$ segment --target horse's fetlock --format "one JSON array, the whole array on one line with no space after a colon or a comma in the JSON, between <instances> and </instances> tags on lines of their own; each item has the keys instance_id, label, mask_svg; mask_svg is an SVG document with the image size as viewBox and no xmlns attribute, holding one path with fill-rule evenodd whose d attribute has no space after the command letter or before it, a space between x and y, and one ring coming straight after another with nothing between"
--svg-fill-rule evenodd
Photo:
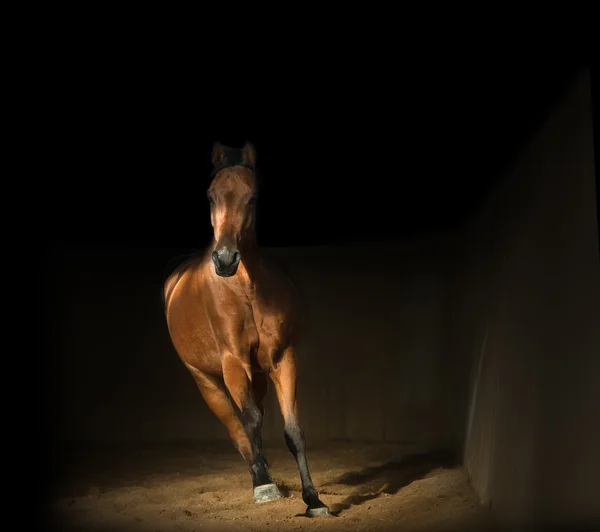
<instances>
[{"instance_id":1,"label":"horse's fetlock","mask_svg":"<svg viewBox=\"0 0 600 532\"><path fill-rule=\"evenodd\" d=\"M302 490L302 498L305 503L311 507L315 505L319 500L318 494L315 488L312 486Z\"/></svg>"}]
</instances>

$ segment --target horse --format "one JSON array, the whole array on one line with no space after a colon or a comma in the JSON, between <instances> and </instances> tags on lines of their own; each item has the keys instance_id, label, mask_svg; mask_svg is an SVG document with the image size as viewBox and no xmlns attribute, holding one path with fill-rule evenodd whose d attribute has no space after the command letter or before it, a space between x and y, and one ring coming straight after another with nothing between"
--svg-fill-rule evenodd
<instances>
[{"instance_id":1,"label":"horse","mask_svg":"<svg viewBox=\"0 0 600 532\"><path fill-rule=\"evenodd\" d=\"M261 433L264 413L263 403L270 381L274 386L284 423L284 439L297 464L302 486L302 499L307 504L306 515L313 517L331 515L328 506L321 501L312 480L307 460L305 435L299 420L297 405L297 370L296 353L302 322L298 296L290 279L261 253L257 240L255 226L257 190L256 175L256 149L247 141L240 150L215 141L211 155L212 168L210 185L207 191L214 239L203 252L185 261L166 278L163 292L166 320L171 341L179 357L194 379L207 405L226 427L230 438L248 466L252 482L254 504L264 503L280 499L282 494L271 476L268 463L263 453Z\"/></svg>"}]
</instances>

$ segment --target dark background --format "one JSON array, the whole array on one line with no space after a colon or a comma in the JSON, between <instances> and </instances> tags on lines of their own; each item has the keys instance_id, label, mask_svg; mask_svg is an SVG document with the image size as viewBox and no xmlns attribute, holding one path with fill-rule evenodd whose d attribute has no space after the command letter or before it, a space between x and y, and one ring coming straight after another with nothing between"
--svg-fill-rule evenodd
<instances>
[{"instance_id":1,"label":"dark background","mask_svg":"<svg viewBox=\"0 0 600 532\"><path fill-rule=\"evenodd\" d=\"M46 137L52 144L48 157L56 170L42 197L53 197L46 207L45 233L47 241L58 240L82 244L103 241L123 246L142 245L196 250L211 239L205 191L209 183L211 147L216 140L238 148L248 139L256 146L261 182L258 218L259 243L265 246L297 246L402 240L415 235L456 228L468 218L506 170L584 63L586 57L549 52L513 52L485 61L440 59L438 64L375 68L372 78L353 73L301 75L291 84L275 75L267 79L224 68L190 80L172 64L172 77L157 74L170 65L125 60L104 64L87 57L85 62L57 64L54 74L58 86L53 104L47 108Z\"/></svg>"},{"instance_id":2,"label":"dark background","mask_svg":"<svg viewBox=\"0 0 600 532\"><path fill-rule=\"evenodd\" d=\"M297 77L294 84L283 82L288 78L252 76L229 66L191 76L181 63L131 61L115 52L112 63L90 53L78 62L76 52L55 61L48 82L50 96L40 116L40 133L46 141L44 164L53 170L42 182L41 204L45 215L40 234L49 253L41 277L47 296L42 307L44 354L40 359L40 388L48 406L65 386L45 377L62 358L64 316L56 310L66 301L62 286L74 287L67 275L100 280L122 269L118 282L144 274L158 282L187 253L204 247L212 238L206 194L211 169L210 154L215 141L238 147L249 139L257 150L260 189L257 230L261 246L288 247L412 241L422 236L456 230L471 219L576 77L587 60L586 54L557 54L548 52L508 53L485 61L439 59L438 63L375 67L370 79L348 71ZM136 265L116 252L159 249L157 264ZM106 259L67 265L66 248L72 256L105 255ZM51 413L41 430L42 439L55 430L59 423ZM93 297L80 291L78 305L93 305Z\"/></svg>"},{"instance_id":3,"label":"dark background","mask_svg":"<svg viewBox=\"0 0 600 532\"><path fill-rule=\"evenodd\" d=\"M265 78L223 61L206 68L125 56L107 63L88 53L84 61L61 58L52 68L39 134L48 142L43 162L49 170L40 193L44 216L42 237L52 257L78 257L77 266L51 261L41 274L49 296L43 308L47 349L36 369L41 377L39 390L44 399L38 419L45 419L37 441L44 443L60 425L58 395L65 395L66 383L50 377L63 364L77 368L71 375L88 377L102 358L85 360L86 352L108 345L124 350L134 335L120 320L116 328L109 318L130 308L130 319L140 331L148 329L143 306L150 301L146 288L156 281L167 260L144 267L136 250L160 249L160 260L203 247L212 238L205 191L209 184L211 146L216 140L239 148L247 139L256 146L261 183L258 213L258 242L267 248L411 241L424 235L456 230L471 220L586 63L585 54L558 55L551 51L534 53L519 51L483 60L450 58L427 64L374 64L369 71L346 69ZM69 357L62 355L61 345L72 340L71 324L78 317L85 326ZM119 353L115 348L103 361L116 380L123 372L113 372ZM98 404L100 410L123 409L116 396L114 403ZM115 302L105 296L116 281ZM597 73L592 69L592 90L598 85ZM84 394L60 399L77 403ZM157 361L168 358L156 347ZM50 475L60 470L56 462L48 470ZM166 361L181 370L174 356ZM68 297L58 291L66 286ZM178 387L174 378L168 386Z\"/></svg>"}]
</instances>

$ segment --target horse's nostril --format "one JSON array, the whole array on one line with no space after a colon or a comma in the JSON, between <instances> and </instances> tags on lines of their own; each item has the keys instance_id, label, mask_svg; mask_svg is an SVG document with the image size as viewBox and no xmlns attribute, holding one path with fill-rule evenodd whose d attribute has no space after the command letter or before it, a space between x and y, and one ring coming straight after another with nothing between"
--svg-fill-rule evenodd
<instances>
[{"instance_id":1,"label":"horse's nostril","mask_svg":"<svg viewBox=\"0 0 600 532\"><path fill-rule=\"evenodd\" d=\"M236 265L240 262L241 258L240 252L236 250L232 250L226 247L223 247L218 250L212 251L212 260L217 268L227 268L232 267Z\"/></svg>"}]
</instances>

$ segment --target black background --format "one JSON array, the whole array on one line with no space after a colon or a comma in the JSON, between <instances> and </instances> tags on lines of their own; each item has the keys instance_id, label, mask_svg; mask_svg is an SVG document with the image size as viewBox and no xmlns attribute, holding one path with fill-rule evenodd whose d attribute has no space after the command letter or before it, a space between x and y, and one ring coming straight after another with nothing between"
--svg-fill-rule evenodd
<instances>
[{"instance_id":1,"label":"black background","mask_svg":"<svg viewBox=\"0 0 600 532\"><path fill-rule=\"evenodd\" d=\"M473 212L509 167L584 64L584 56L519 51L492 58L443 58L427 63L384 62L353 70L339 65L335 69L278 73L276 68L264 77L226 63L220 69L190 69L187 65L121 56L107 62L102 53L85 55L85 61L62 60L51 69L52 95L42 110L40 134L50 147L45 162L52 170L43 184L46 241L88 245L103 242L121 246L152 246L187 249L201 248L212 238L205 192L209 182L211 148L215 140L239 148L247 139L256 146L261 182L258 216L258 243L265 246L299 246L400 240L460 226Z\"/></svg>"},{"instance_id":2,"label":"black background","mask_svg":"<svg viewBox=\"0 0 600 532\"><path fill-rule=\"evenodd\" d=\"M60 35L53 35L51 48L39 45L31 70L30 103L34 116L24 124L40 148L27 155L39 169L23 178L23 184L35 192L35 214L42 216L29 243L43 240L51 250L60 246L116 248L159 247L179 252L201 248L212 238L205 191L209 184L211 146L216 140L239 148L247 139L256 146L261 183L258 213L258 242L265 246L309 246L402 240L460 227L490 193L578 73L589 64L586 53L563 54L543 43L528 51L516 46L493 56L473 43L469 55L437 52L423 60L415 50L365 54L360 62L352 54L318 62L282 60L274 54L260 72L250 54L227 55L217 48L206 58L143 41L107 48L112 34L102 34L103 39L79 40L71 34L59 46ZM45 378L55 356L43 346L36 365L41 410L59 384ZM54 300L46 299L43 306L43 344L53 340ZM56 422L37 413L37 442L44 445ZM42 279L46 289L54 284L52 263L45 263ZM41 453L36 475L44 475L46 454ZM28 203L24 212L33 212L34 204Z\"/></svg>"}]
</instances>

